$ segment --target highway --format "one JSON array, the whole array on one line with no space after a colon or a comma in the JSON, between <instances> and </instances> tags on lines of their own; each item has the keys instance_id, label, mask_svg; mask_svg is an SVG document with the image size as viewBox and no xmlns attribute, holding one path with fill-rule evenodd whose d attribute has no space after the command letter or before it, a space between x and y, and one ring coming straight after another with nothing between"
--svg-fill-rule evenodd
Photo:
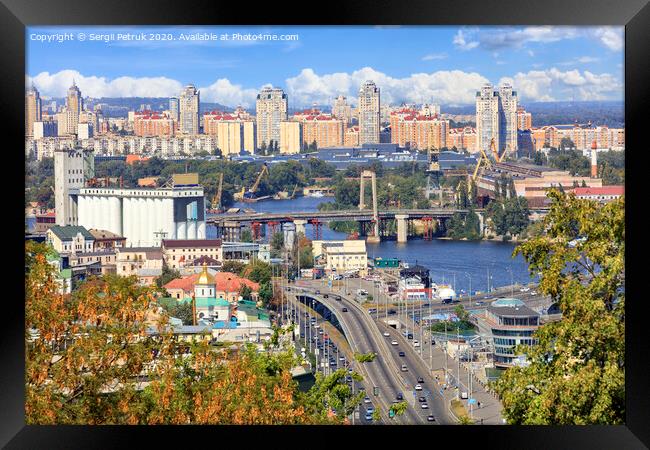
<instances>
[{"instance_id":1,"label":"highway","mask_svg":"<svg viewBox=\"0 0 650 450\"><path fill-rule=\"evenodd\" d=\"M379 390L379 397L373 397L372 392L368 392L370 398L381 406L382 410L386 413L395 399L398 392L402 393L409 406L404 414L393 419L388 419L389 423L403 424L440 423L441 417L446 421L447 416L444 407L434 400L428 402L429 409L421 409L420 404L412 394L418 376L426 377L426 372L416 369L419 373L399 371L402 362L386 340L369 314L354 301L343 296L341 301L336 301L333 293L324 291L320 294L316 294L312 288L296 292L296 286L290 289L294 295L303 295L314 298L335 314L353 350L360 353L376 352L378 356L374 361L357 365L359 371L372 386L377 386ZM427 417L430 413L436 417L436 422L428 422ZM322 295L326 293L331 294L326 300ZM417 368L417 363L413 361L411 365ZM343 308L347 308L347 312L343 312ZM425 392L418 395L426 396Z\"/></svg>"}]
</instances>

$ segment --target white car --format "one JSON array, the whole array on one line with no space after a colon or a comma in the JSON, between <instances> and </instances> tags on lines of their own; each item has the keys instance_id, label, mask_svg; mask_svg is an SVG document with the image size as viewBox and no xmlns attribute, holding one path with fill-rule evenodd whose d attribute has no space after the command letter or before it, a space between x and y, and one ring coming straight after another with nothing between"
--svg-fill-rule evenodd
<instances>
[{"instance_id":1,"label":"white car","mask_svg":"<svg viewBox=\"0 0 650 450\"><path fill-rule=\"evenodd\" d=\"M421 403L421 408L424 409L428 409L428 404L426 403Z\"/></svg>"},{"instance_id":2,"label":"white car","mask_svg":"<svg viewBox=\"0 0 650 450\"><path fill-rule=\"evenodd\" d=\"M386 332L385 333L384 331L383 336L388 337L390 336L390 333Z\"/></svg>"},{"instance_id":3,"label":"white car","mask_svg":"<svg viewBox=\"0 0 650 450\"><path fill-rule=\"evenodd\" d=\"M414 340L413 345L415 347L419 347L420 345L419 341L418 340Z\"/></svg>"},{"instance_id":4,"label":"white car","mask_svg":"<svg viewBox=\"0 0 650 450\"><path fill-rule=\"evenodd\" d=\"M533 291L529 294L532 296L538 295L537 294L537 292L535 291Z\"/></svg>"},{"instance_id":5,"label":"white car","mask_svg":"<svg viewBox=\"0 0 650 450\"><path fill-rule=\"evenodd\" d=\"M417 391L421 391L422 390L422 386L420 384L416 384L415 386L415 390Z\"/></svg>"},{"instance_id":6,"label":"white car","mask_svg":"<svg viewBox=\"0 0 650 450\"><path fill-rule=\"evenodd\" d=\"M391 343L391 345L398 345L398 342L396 340L392 340Z\"/></svg>"},{"instance_id":7,"label":"white car","mask_svg":"<svg viewBox=\"0 0 650 450\"><path fill-rule=\"evenodd\" d=\"M520 290L520 292L527 292L531 289L527 287L522 287Z\"/></svg>"},{"instance_id":8,"label":"white car","mask_svg":"<svg viewBox=\"0 0 650 450\"><path fill-rule=\"evenodd\" d=\"M365 397L364 399L364 403L366 404L370 404L371 402L370 398L369 397Z\"/></svg>"}]
</instances>

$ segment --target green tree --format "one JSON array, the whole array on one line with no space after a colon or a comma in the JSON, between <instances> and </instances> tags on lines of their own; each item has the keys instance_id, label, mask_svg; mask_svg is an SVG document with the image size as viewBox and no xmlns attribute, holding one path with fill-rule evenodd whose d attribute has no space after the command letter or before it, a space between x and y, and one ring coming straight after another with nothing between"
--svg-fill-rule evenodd
<instances>
[{"instance_id":1,"label":"green tree","mask_svg":"<svg viewBox=\"0 0 650 450\"><path fill-rule=\"evenodd\" d=\"M166 284L175 279L181 278L181 274L178 270L169 268L169 266L165 263L167 262L163 262L163 267L161 275L155 279L155 283L158 288L162 288Z\"/></svg>"},{"instance_id":2,"label":"green tree","mask_svg":"<svg viewBox=\"0 0 650 450\"><path fill-rule=\"evenodd\" d=\"M252 298L252 290L249 286L245 284L241 284L240 287L238 295L241 296L243 300L251 300Z\"/></svg>"},{"instance_id":3,"label":"green tree","mask_svg":"<svg viewBox=\"0 0 650 450\"><path fill-rule=\"evenodd\" d=\"M272 274L272 269L270 264L258 259L255 259L248 264L240 273L240 275L249 279L254 282L262 284L270 282Z\"/></svg>"},{"instance_id":4,"label":"green tree","mask_svg":"<svg viewBox=\"0 0 650 450\"><path fill-rule=\"evenodd\" d=\"M283 254L284 244L284 234L281 232L275 232L271 237L270 242L271 252L273 257L279 257Z\"/></svg>"},{"instance_id":5,"label":"green tree","mask_svg":"<svg viewBox=\"0 0 650 450\"><path fill-rule=\"evenodd\" d=\"M260 289L258 293L260 300L262 301L264 306L267 307L273 295L273 291L272 286L270 282L267 282L260 285Z\"/></svg>"},{"instance_id":6,"label":"green tree","mask_svg":"<svg viewBox=\"0 0 650 450\"><path fill-rule=\"evenodd\" d=\"M531 274L540 273L539 291L552 297L562 310L562 320L545 324L536 333L537 345L516 349L525 355L528 366L511 368L497 381L496 388L502 399L506 419L512 424L552 424L556 425L595 424L623 424L625 420L625 297L624 293L625 255L625 229L624 198L602 206L593 201L577 200L573 194L569 195L553 190L547 195L552 199L551 209L544 219L545 233L515 248L514 254L521 254L528 263ZM586 238L576 246L567 245L578 237Z\"/></svg>"},{"instance_id":7,"label":"green tree","mask_svg":"<svg viewBox=\"0 0 650 450\"><path fill-rule=\"evenodd\" d=\"M242 242L249 242L247 243L253 242L253 238L251 230L247 229L243 229L241 233L240 240Z\"/></svg>"},{"instance_id":8,"label":"green tree","mask_svg":"<svg viewBox=\"0 0 650 450\"><path fill-rule=\"evenodd\" d=\"M246 265L246 264L239 261L231 260L230 261L226 261L222 264L221 271L224 272L228 272L232 273L239 274L245 269Z\"/></svg>"}]
</instances>

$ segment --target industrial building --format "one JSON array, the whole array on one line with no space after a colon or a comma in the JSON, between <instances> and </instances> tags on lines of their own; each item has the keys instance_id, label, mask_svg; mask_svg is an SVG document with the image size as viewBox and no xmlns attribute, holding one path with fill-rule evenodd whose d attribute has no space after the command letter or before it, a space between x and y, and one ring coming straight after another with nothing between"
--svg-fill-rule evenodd
<instances>
[{"instance_id":1,"label":"industrial building","mask_svg":"<svg viewBox=\"0 0 650 450\"><path fill-rule=\"evenodd\" d=\"M198 174L175 175L170 185L159 188L84 187L77 189L78 223L87 228L103 229L125 237L128 246L147 247L160 247L162 239L206 239L205 207L204 190L198 183Z\"/></svg>"}]
</instances>

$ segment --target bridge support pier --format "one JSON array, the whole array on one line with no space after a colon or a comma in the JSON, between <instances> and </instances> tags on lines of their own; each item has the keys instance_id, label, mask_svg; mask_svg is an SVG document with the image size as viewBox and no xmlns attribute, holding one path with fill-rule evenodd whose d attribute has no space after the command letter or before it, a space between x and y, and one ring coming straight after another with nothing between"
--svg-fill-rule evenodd
<instances>
[{"instance_id":1,"label":"bridge support pier","mask_svg":"<svg viewBox=\"0 0 650 450\"><path fill-rule=\"evenodd\" d=\"M406 214L396 214L395 217L397 224L397 243L406 243L408 238L408 224L407 220L410 216Z\"/></svg>"},{"instance_id":2,"label":"bridge support pier","mask_svg":"<svg viewBox=\"0 0 650 450\"><path fill-rule=\"evenodd\" d=\"M223 240L233 242L240 242L241 232L241 226L240 222L230 221L226 221L228 222L224 222L223 231Z\"/></svg>"},{"instance_id":3,"label":"bridge support pier","mask_svg":"<svg viewBox=\"0 0 650 450\"><path fill-rule=\"evenodd\" d=\"M296 233L302 233L305 237L306 233L306 229L305 226L308 222L305 220L300 219L296 219L292 222L295 224L295 229Z\"/></svg>"}]
</instances>

